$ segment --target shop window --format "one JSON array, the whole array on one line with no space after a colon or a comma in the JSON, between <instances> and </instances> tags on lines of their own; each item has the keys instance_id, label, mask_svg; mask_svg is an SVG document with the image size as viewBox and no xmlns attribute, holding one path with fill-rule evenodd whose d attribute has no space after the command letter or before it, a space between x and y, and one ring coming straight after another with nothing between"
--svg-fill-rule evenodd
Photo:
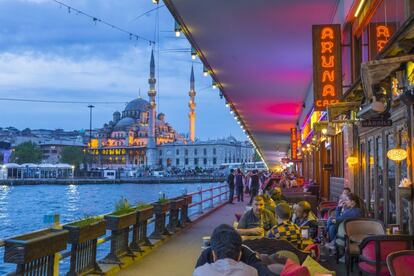
<instances>
[{"instance_id":1,"label":"shop window","mask_svg":"<svg viewBox=\"0 0 414 276\"><path fill-rule=\"evenodd\" d=\"M198 154L198 150L196 149L194 149L194 155L197 155Z\"/></svg>"},{"instance_id":2,"label":"shop window","mask_svg":"<svg viewBox=\"0 0 414 276\"><path fill-rule=\"evenodd\" d=\"M185 156L188 156L188 149L185 149Z\"/></svg>"},{"instance_id":3,"label":"shop window","mask_svg":"<svg viewBox=\"0 0 414 276\"><path fill-rule=\"evenodd\" d=\"M213 165L216 165L217 163L217 158L213 158Z\"/></svg>"},{"instance_id":4,"label":"shop window","mask_svg":"<svg viewBox=\"0 0 414 276\"><path fill-rule=\"evenodd\" d=\"M402 227L403 233L408 233L409 229L409 224L408 226L409 220L409 204L408 200L404 199L403 198L401 202L402 206ZM400 162L400 173L401 177L400 178L400 182L403 178L407 178L407 163L406 159ZM399 139L401 142L400 144L401 148L407 150L407 138L403 136L406 136L403 131L399 131Z\"/></svg>"},{"instance_id":5,"label":"shop window","mask_svg":"<svg viewBox=\"0 0 414 276\"><path fill-rule=\"evenodd\" d=\"M207 155L207 149L205 147L203 151L204 155Z\"/></svg>"},{"instance_id":6,"label":"shop window","mask_svg":"<svg viewBox=\"0 0 414 276\"><path fill-rule=\"evenodd\" d=\"M180 164L180 159L177 158L176 161L176 165L179 166Z\"/></svg>"},{"instance_id":7,"label":"shop window","mask_svg":"<svg viewBox=\"0 0 414 276\"><path fill-rule=\"evenodd\" d=\"M176 155L179 155L179 149L176 149Z\"/></svg>"},{"instance_id":8,"label":"shop window","mask_svg":"<svg viewBox=\"0 0 414 276\"><path fill-rule=\"evenodd\" d=\"M203 164L206 165L207 165L207 158L204 158L203 160Z\"/></svg>"},{"instance_id":9,"label":"shop window","mask_svg":"<svg viewBox=\"0 0 414 276\"><path fill-rule=\"evenodd\" d=\"M388 198L387 203L388 203L387 214L387 224L395 224L396 222L396 200L395 196L396 194L395 171L395 162L387 158L387 192L386 194ZM395 148L396 145L393 133L387 135L387 151L391 149Z\"/></svg>"},{"instance_id":10,"label":"shop window","mask_svg":"<svg viewBox=\"0 0 414 276\"><path fill-rule=\"evenodd\" d=\"M199 162L198 158L195 158L194 161L194 165L198 165L198 160Z\"/></svg>"},{"instance_id":11,"label":"shop window","mask_svg":"<svg viewBox=\"0 0 414 276\"><path fill-rule=\"evenodd\" d=\"M378 195L378 212L376 212L376 213L378 217L377 218L383 221L384 219L384 210L385 206L384 201L384 183L383 179L384 175L383 171L384 167L383 157L384 159L383 150L383 145L382 138L377 136L376 141L376 156L377 178L377 183L376 188Z\"/></svg>"},{"instance_id":12,"label":"shop window","mask_svg":"<svg viewBox=\"0 0 414 276\"><path fill-rule=\"evenodd\" d=\"M189 162L188 158L185 158L185 165L188 165Z\"/></svg>"}]
</instances>

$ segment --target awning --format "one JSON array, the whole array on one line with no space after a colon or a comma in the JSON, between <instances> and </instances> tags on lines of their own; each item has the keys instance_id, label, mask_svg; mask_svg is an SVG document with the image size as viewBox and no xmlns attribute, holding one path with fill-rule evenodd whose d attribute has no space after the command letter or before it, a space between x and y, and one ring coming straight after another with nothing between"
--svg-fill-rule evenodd
<instances>
[{"instance_id":1,"label":"awning","mask_svg":"<svg viewBox=\"0 0 414 276\"><path fill-rule=\"evenodd\" d=\"M372 90L374 85L378 84L386 78L393 72L399 68L402 64L410 61L414 61L414 55L407 55L399 57L390 58L366 62L361 65L361 78L364 92L366 99L371 99L373 96L373 92Z\"/></svg>"}]
</instances>

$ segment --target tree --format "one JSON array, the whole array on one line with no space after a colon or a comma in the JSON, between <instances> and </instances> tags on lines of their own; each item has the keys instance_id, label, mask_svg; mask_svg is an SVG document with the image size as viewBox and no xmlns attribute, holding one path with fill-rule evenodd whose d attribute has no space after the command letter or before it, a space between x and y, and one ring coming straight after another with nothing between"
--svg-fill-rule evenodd
<instances>
[{"instance_id":1,"label":"tree","mask_svg":"<svg viewBox=\"0 0 414 276\"><path fill-rule=\"evenodd\" d=\"M82 147L72 146L66 146L68 147L64 147L61 153L60 160L60 162L69 164L74 165L78 169L79 165L87 161L87 154L84 152Z\"/></svg>"},{"instance_id":2,"label":"tree","mask_svg":"<svg viewBox=\"0 0 414 276\"><path fill-rule=\"evenodd\" d=\"M11 156L11 161L19 164L28 163L40 163L42 159L42 153L38 145L30 141L29 142L25 142L15 147Z\"/></svg>"}]
</instances>

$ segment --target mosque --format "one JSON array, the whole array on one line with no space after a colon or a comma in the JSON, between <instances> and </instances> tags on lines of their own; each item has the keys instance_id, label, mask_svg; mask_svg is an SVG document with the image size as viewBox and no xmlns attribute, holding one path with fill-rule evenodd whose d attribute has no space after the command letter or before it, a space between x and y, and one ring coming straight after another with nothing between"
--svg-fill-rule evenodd
<instances>
[{"instance_id":1,"label":"mosque","mask_svg":"<svg viewBox=\"0 0 414 276\"><path fill-rule=\"evenodd\" d=\"M135 99L128 103L122 113L118 111L114 112L112 120L107 123L99 130L96 138L91 140L90 147L93 158L93 167L108 168L149 168L153 169L174 167L179 169L210 168L217 168L224 163L243 163L252 162L254 154L253 147L247 142L241 142L230 136L225 139L201 141L195 139L195 110L196 106L195 101L196 92L193 67L191 70L189 98L189 132L188 137L178 133L167 121L164 113L156 114L155 65L153 52L151 53L148 101L141 98Z\"/></svg>"}]
</instances>

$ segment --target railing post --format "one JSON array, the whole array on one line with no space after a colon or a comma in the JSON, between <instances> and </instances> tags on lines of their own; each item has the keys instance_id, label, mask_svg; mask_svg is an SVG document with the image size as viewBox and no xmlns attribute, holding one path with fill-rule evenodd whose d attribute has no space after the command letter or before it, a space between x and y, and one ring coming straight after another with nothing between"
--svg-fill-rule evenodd
<instances>
[{"instance_id":1,"label":"railing post","mask_svg":"<svg viewBox=\"0 0 414 276\"><path fill-rule=\"evenodd\" d=\"M203 199L202 192L202 188L200 184L197 189L198 189L199 193L200 202L199 207L199 214L202 214L203 212L202 203Z\"/></svg>"},{"instance_id":2,"label":"railing post","mask_svg":"<svg viewBox=\"0 0 414 276\"><path fill-rule=\"evenodd\" d=\"M230 191L228 186L229 185L225 186L225 190L226 192L224 196L226 201L227 201L231 200L229 198Z\"/></svg>"},{"instance_id":3,"label":"railing post","mask_svg":"<svg viewBox=\"0 0 414 276\"><path fill-rule=\"evenodd\" d=\"M214 204L213 200L215 199L213 198L214 192L214 188L212 183L210 186L210 208L213 208Z\"/></svg>"},{"instance_id":4,"label":"railing post","mask_svg":"<svg viewBox=\"0 0 414 276\"><path fill-rule=\"evenodd\" d=\"M221 204L222 200L222 187L223 186L219 185L219 195L218 200L219 198L219 204Z\"/></svg>"}]
</instances>

